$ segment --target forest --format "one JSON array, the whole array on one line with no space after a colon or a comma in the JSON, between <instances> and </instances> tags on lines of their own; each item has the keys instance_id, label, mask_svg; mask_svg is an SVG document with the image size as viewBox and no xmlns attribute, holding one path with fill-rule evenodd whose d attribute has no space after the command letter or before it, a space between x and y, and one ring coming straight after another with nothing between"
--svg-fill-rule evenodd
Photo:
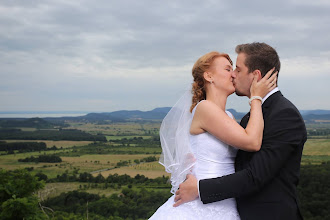
<instances>
[{"instance_id":1,"label":"forest","mask_svg":"<svg viewBox=\"0 0 330 220\"><path fill-rule=\"evenodd\" d=\"M81 173L70 180L82 183L95 184L93 187L109 188L114 187L122 189L119 193L115 193L107 197L85 192L86 187L81 187L81 190L70 191L44 201L39 201L33 192L43 187L47 178L36 175L32 175L25 169L10 171L6 171L0 168L0 185L1 219L5 219L9 216L17 218L34 219L47 219L47 216L52 216L52 219L86 219L87 212L90 219L146 219L151 216L153 212L171 196L169 192L170 186L168 182L168 177L161 177L154 179L150 179L142 175L138 175L134 177L127 175L109 175L106 179L101 175L94 177L88 173ZM318 220L330 218L330 193L328 185L330 181L330 161L319 165L308 165L302 166L300 181L298 192L302 213L306 220ZM56 180L61 182L61 176ZM151 189L153 187L158 188L158 190ZM39 210L39 206L44 208Z\"/></svg>"}]
</instances>

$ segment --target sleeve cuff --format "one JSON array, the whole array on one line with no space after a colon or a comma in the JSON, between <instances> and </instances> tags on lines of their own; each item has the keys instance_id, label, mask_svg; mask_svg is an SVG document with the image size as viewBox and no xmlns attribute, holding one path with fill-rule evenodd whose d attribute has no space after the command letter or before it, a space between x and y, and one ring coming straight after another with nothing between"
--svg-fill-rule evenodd
<instances>
[{"instance_id":1,"label":"sleeve cuff","mask_svg":"<svg viewBox=\"0 0 330 220\"><path fill-rule=\"evenodd\" d=\"M197 183L198 194L199 198L201 198L200 194L199 185L199 181L201 180L198 180Z\"/></svg>"}]
</instances>

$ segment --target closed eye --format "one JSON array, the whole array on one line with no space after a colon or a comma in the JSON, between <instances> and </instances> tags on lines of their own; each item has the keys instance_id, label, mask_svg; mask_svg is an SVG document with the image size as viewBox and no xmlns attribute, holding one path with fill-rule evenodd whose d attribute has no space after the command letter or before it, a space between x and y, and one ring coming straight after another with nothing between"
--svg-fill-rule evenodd
<instances>
[{"instance_id":1,"label":"closed eye","mask_svg":"<svg viewBox=\"0 0 330 220\"><path fill-rule=\"evenodd\" d=\"M225 66L225 70L227 70L229 72L233 71L232 70L232 66L228 65Z\"/></svg>"}]
</instances>

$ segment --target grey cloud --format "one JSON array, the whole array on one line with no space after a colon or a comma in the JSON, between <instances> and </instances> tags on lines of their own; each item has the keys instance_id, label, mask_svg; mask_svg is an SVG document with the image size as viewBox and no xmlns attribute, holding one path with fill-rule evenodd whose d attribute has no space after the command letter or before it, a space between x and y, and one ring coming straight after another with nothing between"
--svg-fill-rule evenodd
<instances>
[{"instance_id":1,"label":"grey cloud","mask_svg":"<svg viewBox=\"0 0 330 220\"><path fill-rule=\"evenodd\" d=\"M218 1L214 0L200 1L191 1L161 2L149 0L145 1L35 1L5 1L0 3L0 64L2 68L0 72L1 81L0 86L7 91L18 91L23 97L23 90L29 91L29 95L35 97L47 96L59 103L61 99L84 99L97 100L105 106L107 98L112 104L105 108L113 106L128 108L147 106L172 105L180 90L180 85L189 80L191 67L197 58L208 51L215 50L229 53L235 61L234 49L237 44L256 41L264 41L277 49L281 58L290 60L298 56L315 57L325 57L330 51L329 39L330 5L318 2L283 1ZM246 103L240 104L234 100L233 105L243 110ZM20 100L17 95L11 99ZM142 73L148 68L152 68L146 73ZM145 97L141 101L138 97ZM31 87L36 84L40 87Z\"/></svg>"}]
</instances>

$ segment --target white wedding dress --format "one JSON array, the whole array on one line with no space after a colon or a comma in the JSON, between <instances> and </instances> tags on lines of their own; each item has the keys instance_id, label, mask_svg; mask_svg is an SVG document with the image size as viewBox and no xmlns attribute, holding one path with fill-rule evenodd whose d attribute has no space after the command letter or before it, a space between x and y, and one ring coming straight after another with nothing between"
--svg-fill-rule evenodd
<instances>
[{"instance_id":1,"label":"white wedding dress","mask_svg":"<svg viewBox=\"0 0 330 220\"><path fill-rule=\"evenodd\" d=\"M196 162L193 168L193 173L198 180L203 179L219 177L221 176L230 174L235 172L234 163L237 151L238 150L224 143L210 134L211 133L204 133L197 135L190 135L190 139L191 149L196 159ZM173 207L175 197L173 194L153 215L150 219L155 220L185 220L206 219L211 220L215 219L226 220L240 220L236 205L236 200L232 198L208 204L203 204L199 198L190 202L181 205L177 207ZM197 105L192 112L192 118L193 116ZM232 117L231 113L227 112L228 116Z\"/></svg>"}]
</instances>

